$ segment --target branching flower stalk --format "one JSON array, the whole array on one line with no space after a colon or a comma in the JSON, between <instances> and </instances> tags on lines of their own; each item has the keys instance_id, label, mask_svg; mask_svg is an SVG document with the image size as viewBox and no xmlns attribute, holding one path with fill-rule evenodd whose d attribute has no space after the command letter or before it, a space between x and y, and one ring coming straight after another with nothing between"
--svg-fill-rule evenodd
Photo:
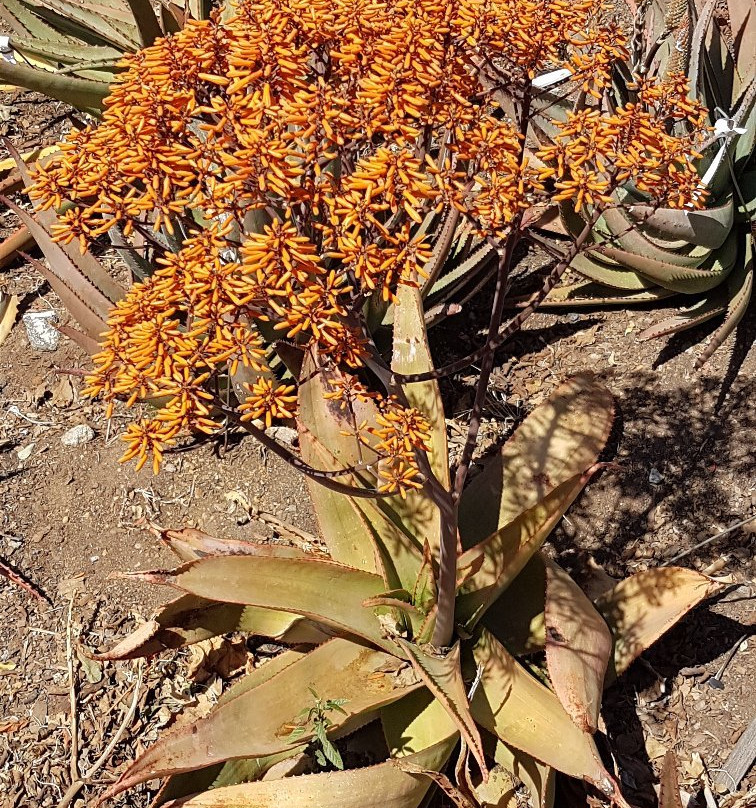
<instances>
[{"instance_id":1,"label":"branching flower stalk","mask_svg":"<svg viewBox=\"0 0 756 808\"><path fill-rule=\"evenodd\" d=\"M621 108L608 105L606 91L617 63L628 60L624 37L595 0L319 0L238 0L203 21L189 21L183 30L125 58L99 124L71 134L60 155L37 169L31 195L46 209L68 205L55 234L62 243L78 242L82 250L111 229L149 239L158 268L114 307L87 391L108 402L159 401L154 417L128 425L124 458L158 470L164 452L190 430L214 434L228 422L243 426L283 459L334 492L361 497L410 497L422 487L443 515L438 557L438 612L432 643L440 648L451 644L458 550L457 505L471 464L495 350L525 321L587 243L590 226L577 237L523 309L505 324L505 297L527 209L553 199L578 213L587 207L592 223L618 201L614 192L630 178L640 190L678 208L702 206L704 198L692 160L703 135L704 110L689 98L681 75L639 77L631 100ZM471 354L440 368L401 373L385 347L393 322L384 316L408 288L425 297L448 258L458 222L496 254L496 285L485 343ZM320 469L266 435L267 426L294 418L305 374L321 377L326 397L348 413L361 464ZM413 403L412 386L458 372L479 361L481 369L463 454L447 487L431 442L430 413ZM549 95L533 85L538 74L560 68L570 71L559 92L576 93L576 108L563 121L548 118ZM556 131L551 145L538 149L531 138L538 120ZM313 433L314 456L329 457L323 436Z\"/></svg>"}]
</instances>

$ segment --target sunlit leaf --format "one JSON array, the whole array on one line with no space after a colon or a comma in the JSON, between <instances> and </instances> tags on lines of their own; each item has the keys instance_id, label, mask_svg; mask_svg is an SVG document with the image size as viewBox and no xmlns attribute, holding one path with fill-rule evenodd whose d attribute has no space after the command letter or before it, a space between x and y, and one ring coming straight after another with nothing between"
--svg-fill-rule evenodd
<instances>
[{"instance_id":1,"label":"sunlit leaf","mask_svg":"<svg viewBox=\"0 0 756 808\"><path fill-rule=\"evenodd\" d=\"M252 783L211 790L186 799L179 800L166 804L166 808L244 808L284 805L288 808L382 808L418 808L433 782L424 775L404 772L390 760L371 767ZM452 750L454 740L444 740L424 750L402 759L422 769L438 771L444 766Z\"/></svg>"},{"instance_id":2,"label":"sunlit leaf","mask_svg":"<svg viewBox=\"0 0 756 808\"><path fill-rule=\"evenodd\" d=\"M341 710L329 712L328 716L334 728L343 726L352 719L382 706L421 686L419 679L400 678L384 671L384 667L394 665L395 658L342 639L333 639L286 667L270 679L219 704L211 714L161 738L128 768L109 792L110 797L145 780L203 767L234 758L268 756L294 748L314 736L312 724L302 723L301 713L313 706L313 691L320 697L344 699ZM304 730L293 737L291 732L299 726Z\"/></svg>"},{"instance_id":3,"label":"sunlit leaf","mask_svg":"<svg viewBox=\"0 0 756 808\"><path fill-rule=\"evenodd\" d=\"M567 573L553 561L544 558L547 579L545 609L546 645L546 658L551 684L566 711L577 726L587 733L593 734L598 728L604 679L612 649L612 638L607 624L587 597Z\"/></svg>"},{"instance_id":4,"label":"sunlit leaf","mask_svg":"<svg viewBox=\"0 0 756 808\"><path fill-rule=\"evenodd\" d=\"M596 462L607 440L613 420L614 408L611 394L588 374L581 374L569 379L557 388L550 398L531 413L502 448L469 483L460 501L459 521L463 546L470 547L514 520L518 515L533 507L555 488L588 469Z\"/></svg>"},{"instance_id":5,"label":"sunlit leaf","mask_svg":"<svg viewBox=\"0 0 756 808\"><path fill-rule=\"evenodd\" d=\"M470 565L481 555L480 566L463 586L457 598L456 618L471 630L492 603L516 577L540 547L568 508L584 487L591 475L591 471L576 475L552 490L537 504L520 514L511 522L498 530L486 539L463 553L457 562L460 569Z\"/></svg>"},{"instance_id":6,"label":"sunlit leaf","mask_svg":"<svg viewBox=\"0 0 756 808\"><path fill-rule=\"evenodd\" d=\"M447 711L453 720L473 753L484 776L487 770L479 731L470 712L465 683L462 678L460 663L461 646L459 642L445 654L433 654L411 643L399 640L401 645L407 654L417 673L436 698Z\"/></svg>"},{"instance_id":7,"label":"sunlit leaf","mask_svg":"<svg viewBox=\"0 0 756 808\"><path fill-rule=\"evenodd\" d=\"M638 656L649 647L698 603L720 589L720 585L696 571L675 567L663 567L642 571L620 582L612 589L598 598L595 603L596 607L606 620L614 638L613 660L607 673L607 682L623 673Z\"/></svg>"},{"instance_id":8,"label":"sunlit leaf","mask_svg":"<svg viewBox=\"0 0 756 808\"><path fill-rule=\"evenodd\" d=\"M563 708L556 695L525 671L497 640L487 631L483 629L473 649L474 662L482 669L481 683L472 701L471 710L478 723L505 743L525 752L541 762L571 776L589 781L623 808L628 808L618 791L616 784L605 769L592 738L575 725Z\"/></svg>"},{"instance_id":9,"label":"sunlit leaf","mask_svg":"<svg viewBox=\"0 0 756 808\"><path fill-rule=\"evenodd\" d=\"M362 606L363 601L383 593L385 584L379 576L329 561L304 558L237 556L218 556L203 558L186 564L171 572L134 573L130 576L151 582L166 584L204 598L300 614L332 628L341 633L359 636L391 651L397 651L396 646L384 636L381 626L373 611Z\"/></svg>"}]
</instances>

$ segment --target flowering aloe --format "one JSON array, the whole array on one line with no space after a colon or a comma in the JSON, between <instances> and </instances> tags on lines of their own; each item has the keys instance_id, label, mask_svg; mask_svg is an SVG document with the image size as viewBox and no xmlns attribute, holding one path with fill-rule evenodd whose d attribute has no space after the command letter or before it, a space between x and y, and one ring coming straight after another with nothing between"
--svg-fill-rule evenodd
<instances>
[{"instance_id":1,"label":"flowering aloe","mask_svg":"<svg viewBox=\"0 0 756 808\"><path fill-rule=\"evenodd\" d=\"M468 482L496 348L524 321L584 249L589 232L631 170L670 207L693 209L705 203L691 159L703 113L678 77L643 83L644 102L609 108L602 105L614 69L627 55L621 36L593 0L453 0L445 5L423 0L242 0L126 58L98 125L72 134L59 157L37 168L31 193L43 217L68 204L47 247L71 257L105 232L149 244L156 269L122 296L112 310L88 389L108 402L154 400L154 416L127 427L125 457L158 469L163 455L184 433L239 425L307 477L328 556L275 546L224 542L194 533L166 535L188 561L175 571L141 574L185 593L109 656L132 656L238 629L309 646L280 656L230 691L208 719L165 737L130 767L110 793L156 777L171 776L161 799L177 805L383 805L416 808L433 781L452 789L442 770L461 738L456 792L474 795L494 763L518 773L538 805L551 805L554 769L585 780L618 806L626 805L594 744L602 686L712 587L701 575L670 569L628 582L594 606L538 548L594 472L611 427L613 408L610 394L588 376L569 380L531 416L484 470ZM536 206L555 196L594 213L520 314L505 323L504 310L514 254ZM426 337L434 305L471 268L485 266L495 279L487 336L478 350L437 368ZM343 738L378 719L388 760L363 770L259 782L265 772L290 773L305 763L313 744L332 765ZM579 117L554 121L558 145L533 154L528 139L543 101L539 76L560 63L587 107ZM459 461L451 469L438 379L474 364L481 366L466 439ZM525 609L544 618L528 635L527 648L544 650L553 688L539 682L515 656ZM266 427L295 418L299 451L278 444ZM509 607L506 592L523 576L540 582ZM324 704L340 705L322 721L300 721ZM668 589L652 609L647 587ZM474 775L464 764L468 752L476 762Z\"/></svg>"}]
</instances>

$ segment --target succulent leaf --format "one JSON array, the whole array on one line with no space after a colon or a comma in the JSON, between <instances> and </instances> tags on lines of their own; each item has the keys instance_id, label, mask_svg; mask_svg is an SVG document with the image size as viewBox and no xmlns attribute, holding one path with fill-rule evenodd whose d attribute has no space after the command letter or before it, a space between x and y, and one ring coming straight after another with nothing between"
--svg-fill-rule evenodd
<instances>
[{"instance_id":1,"label":"succulent leaf","mask_svg":"<svg viewBox=\"0 0 756 808\"><path fill-rule=\"evenodd\" d=\"M640 572L618 583L614 588L597 599L595 605L608 624L614 638L614 650L607 674L607 684L625 671L635 659L684 616L687 612L704 599L716 593L721 587L717 583L695 571L677 567L661 567Z\"/></svg>"},{"instance_id":2,"label":"succulent leaf","mask_svg":"<svg viewBox=\"0 0 756 808\"><path fill-rule=\"evenodd\" d=\"M606 622L568 573L551 560L544 558L547 579L545 609L546 658L551 684L564 708L578 727L588 734L594 734L598 727L605 674L612 651L612 637Z\"/></svg>"},{"instance_id":3,"label":"succulent leaf","mask_svg":"<svg viewBox=\"0 0 756 808\"><path fill-rule=\"evenodd\" d=\"M294 749L314 736L315 730L311 724L302 722L300 716L312 705L313 693L342 700L341 709L329 712L330 723L335 729L366 713L371 712L421 686L419 680L395 677L381 669L395 664L395 657L337 638L320 646L263 682L218 704L211 714L160 739L129 767L108 794L112 796L145 780L203 767L235 758L262 757ZM300 727L303 731L293 734L292 730Z\"/></svg>"},{"instance_id":4,"label":"succulent leaf","mask_svg":"<svg viewBox=\"0 0 756 808\"><path fill-rule=\"evenodd\" d=\"M464 547L471 547L514 520L520 514L535 506L551 491L566 481L590 468L597 460L609 435L614 415L612 395L589 374L579 374L561 384L546 402L532 412L502 448L469 483L460 500L460 533Z\"/></svg>"}]
</instances>

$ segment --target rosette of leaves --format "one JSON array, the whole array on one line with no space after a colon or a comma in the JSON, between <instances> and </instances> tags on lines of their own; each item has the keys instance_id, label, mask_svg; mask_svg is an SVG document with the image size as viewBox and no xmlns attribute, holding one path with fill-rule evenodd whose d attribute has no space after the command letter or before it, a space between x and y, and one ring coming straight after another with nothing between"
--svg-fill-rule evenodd
<instances>
[{"instance_id":1,"label":"rosette of leaves","mask_svg":"<svg viewBox=\"0 0 756 808\"><path fill-rule=\"evenodd\" d=\"M290 648L233 684L207 716L165 734L123 773L106 798L153 778L165 778L156 806L256 806L261 805L416 808L436 784L461 806L480 804L516 805L514 782L523 782L532 806L553 807L556 771L587 782L614 805L627 806L610 772L603 766L595 742L602 692L651 643L718 585L694 571L669 567L643 571L617 584L592 602L563 569L540 551L544 540L594 472L613 420L612 395L587 375L566 380L546 403L535 410L465 489L460 502L453 633L448 647L431 644L439 612L440 511L422 490L400 497L372 499L359 494L371 488L369 464L346 475L354 493L349 496L311 480L312 500L327 551L216 539L194 530L164 531L161 537L185 562L175 570L132 574L138 579L175 588L182 594L100 659L126 659L153 655L233 630L272 638ZM303 459L327 469L355 468L363 450L351 434L352 413L326 397L328 379L304 362L298 424ZM417 297L412 292L398 305L393 368L398 372L430 366ZM447 460L443 408L435 382L417 384L410 395L433 425L430 460L443 482ZM350 769L350 750L361 735L375 751L372 765ZM365 401L356 416L367 421L378 416Z\"/></svg>"},{"instance_id":2,"label":"rosette of leaves","mask_svg":"<svg viewBox=\"0 0 756 808\"><path fill-rule=\"evenodd\" d=\"M0 59L0 81L38 92L94 114L98 113L123 56L153 43L156 38L180 29L187 16L203 19L209 12L209 3L204 0L189 0L185 3L161 3L157 12L149 0L42 0L36 3L25 0L3 0L0 10L0 18L10 29L10 46L13 60Z\"/></svg>"},{"instance_id":3,"label":"rosette of leaves","mask_svg":"<svg viewBox=\"0 0 756 808\"><path fill-rule=\"evenodd\" d=\"M741 321L751 301L754 267L753 229L756 218L756 13L750 0L657 0L636 4L627 0L635 19L631 72L617 64L611 91L615 105L633 100L638 76L669 75L682 70L689 77L690 93L708 108L712 130L698 162L702 188L709 192L705 210L667 209L637 190L631 180L614 195L618 205L603 212L592 231L594 248L575 258L570 267L585 279L554 291L545 305L589 306L611 304L624 305L662 300L678 295L697 296L694 305L654 325L639 335L646 339L675 333L724 315L722 323L697 361L701 367ZM569 204L562 204L559 229L573 234L581 231L592 211L585 207L579 216ZM570 102L554 93L547 93L549 115L569 108ZM540 135L548 140L550 126L539 118Z\"/></svg>"}]
</instances>

